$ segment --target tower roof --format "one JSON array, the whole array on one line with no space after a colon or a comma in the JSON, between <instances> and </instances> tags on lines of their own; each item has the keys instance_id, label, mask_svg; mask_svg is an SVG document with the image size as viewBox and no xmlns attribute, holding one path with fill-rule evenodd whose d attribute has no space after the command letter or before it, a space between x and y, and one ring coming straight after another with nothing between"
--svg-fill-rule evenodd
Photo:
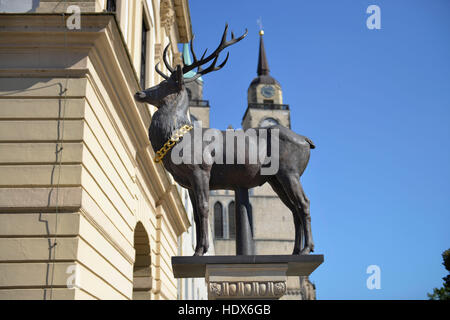
<instances>
[{"instance_id":1,"label":"tower roof","mask_svg":"<svg viewBox=\"0 0 450 320\"><path fill-rule=\"evenodd\" d=\"M183 46L183 59L187 65L192 64L192 61L188 43L184 43ZM184 73L184 78L191 78L195 76L196 74L197 73L193 70L192 70L185 74ZM204 82L203 81L202 76L201 78L200 76L197 80Z\"/></svg>"},{"instance_id":2,"label":"tower roof","mask_svg":"<svg viewBox=\"0 0 450 320\"><path fill-rule=\"evenodd\" d=\"M251 82L250 86L254 85L263 84L275 84L279 85L279 83L270 75L270 71L267 58L263 39L264 31L260 30L259 34L260 36L260 40L258 60L257 70L257 74L258 76Z\"/></svg>"},{"instance_id":3,"label":"tower roof","mask_svg":"<svg viewBox=\"0 0 450 320\"><path fill-rule=\"evenodd\" d=\"M270 70L269 68L265 50L264 42L263 37L264 33L262 29L260 32L260 40L259 53L258 62L257 73L259 76L264 75L269 75Z\"/></svg>"}]
</instances>

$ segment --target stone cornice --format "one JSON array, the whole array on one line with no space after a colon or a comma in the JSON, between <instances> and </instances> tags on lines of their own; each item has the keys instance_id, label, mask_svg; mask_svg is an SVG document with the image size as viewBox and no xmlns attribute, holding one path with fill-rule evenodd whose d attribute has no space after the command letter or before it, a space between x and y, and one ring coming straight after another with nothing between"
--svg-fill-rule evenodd
<instances>
[{"instance_id":1,"label":"stone cornice","mask_svg":"<svg viewBox=\"0 0 450 320\"><path fill-rule=\"evenodd\" d=\"M179 38L180 36L180 42L186 43L190 41L192 37L192 33L190 13L189 7L188 0L173 0L178 30Z\"/></svg>"},{"instance_id":2,"label":"stone cornice","mask_svg":"<svg viewBox=\"0 0 450 320\"><path fill-rule=\"evenodd\" d=\"M83 61L74 65L73 61L69 61L69 69L61 67L39 69L35 68L16 68L1 69L0 74L10 76L35 76L42 72L39 76L66 76L68 71L71 77L74 73L79 77L87 76L91 84L95 84L94 77L100 77L102 88L93 88L101 95L101 90L105 90L109 101L101 101L104 106L111 102L125 128L132 145L126 144L127 138L121 137L126 149L135 166L140 165L142 170L146 175L146 182L150 187L153 197L158 203L166 202L168 208L167 213L176 233L179 235L189 227L189 221L180 197L168 174L161 165L153 162L154 152L150 145L147 132L151 119L151 115L148 106L136 103L132 94L140 89L138 78L114 14L106 13L82 13L81 18L81 30L67 30L63 21L62 14L47 14L43 13L21 14L2 14L0 16L0 48L23 48L36 47L58 49L65 48L71 52L82 52L85 56Z\"/></svg>"}]
</instances>

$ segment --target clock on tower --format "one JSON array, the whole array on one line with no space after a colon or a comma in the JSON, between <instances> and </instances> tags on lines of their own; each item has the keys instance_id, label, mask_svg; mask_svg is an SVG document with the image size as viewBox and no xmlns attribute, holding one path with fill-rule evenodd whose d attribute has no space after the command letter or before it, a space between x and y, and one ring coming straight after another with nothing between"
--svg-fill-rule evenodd
<instances>
[{"instance_id":1,"label":"clock on tower","mask_svg":"<svg viewBox=\"0 0 450 320\"><path fill-rule=\"evenodd\" d=\"M272 98L274 96L275 92L275 88L273 86L269 85L266 85L262 87L260 91L262 95L266 98Z\"/></svg>"}]
</instances>

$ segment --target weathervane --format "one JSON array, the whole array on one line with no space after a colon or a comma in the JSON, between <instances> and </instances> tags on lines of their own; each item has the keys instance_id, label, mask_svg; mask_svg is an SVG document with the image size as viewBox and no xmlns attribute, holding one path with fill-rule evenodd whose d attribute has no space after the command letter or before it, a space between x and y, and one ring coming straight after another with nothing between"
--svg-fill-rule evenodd
<instances>
[{"instance_id":1,"label":"weathervane","mask_svg":"<svg viewBox=\"0 0 450 320\"><path fill-rule=\"evenodd\" d=\"M260 32L262 31L262 33L264 33L263 28L262 17L259 17L256 22L259 28Z\"/></svg>"}]
</instances>

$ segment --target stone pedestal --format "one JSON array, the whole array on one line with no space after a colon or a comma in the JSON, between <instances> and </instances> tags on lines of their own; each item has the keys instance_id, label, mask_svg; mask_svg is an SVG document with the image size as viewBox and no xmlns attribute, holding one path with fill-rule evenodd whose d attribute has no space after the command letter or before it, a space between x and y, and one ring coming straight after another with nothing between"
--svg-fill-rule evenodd
<instances>
[{"instance_id":1,"label":"stone pedestal","mask_svg":"<svg viewBox=\"0 0 450 320\"><path fill-rule=\"evenodd\" d=\"M210 300L223 299L278 299L286 293L287 283L286 285L287 278L286 274L287 268L287 264L246 264L238 265L219 264L217 265L207 265L205 278L208 285L208 296Z\"/></svg>"},{"instance_id":2,"label":"stone pedestal","mask_svg":"<svg viewBox=\"0 0 450 320\"><path fill-rule=\"evenodd\" d=\"M189 278L204 277L207 283L208 289L208 295L210 300L224 299L279 299L286 293L287 287L287 276L309 276L324 260L323 255L243 255L239 256L214 256L192 257L172 257L172 265L175 278Z\"/></svg>"}]
</instances>

